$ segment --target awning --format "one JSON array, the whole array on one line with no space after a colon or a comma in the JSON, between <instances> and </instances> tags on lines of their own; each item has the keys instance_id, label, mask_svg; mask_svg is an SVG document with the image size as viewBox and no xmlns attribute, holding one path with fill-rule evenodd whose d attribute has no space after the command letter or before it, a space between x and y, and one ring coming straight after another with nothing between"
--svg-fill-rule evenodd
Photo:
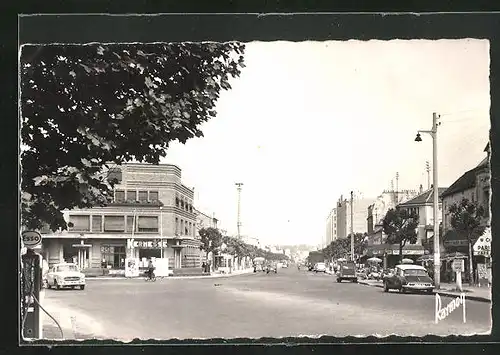
<instances>
[{"instance_id":1,"label":"awning","mask_svg":"<svg viewBox=\"0 0 500 355\"><path fill-rule=\"evenodd\" d=\"M389 255L399 255L399 245L395 244L391 245L392 244L382 244L378 245L367 246L367 255L371 257L372 256L378 256L386 254ZM414 244L409 244L404 246L402 251L404 255L425 255L425 249L422 245Z\"/></svg>"}]
</instances>

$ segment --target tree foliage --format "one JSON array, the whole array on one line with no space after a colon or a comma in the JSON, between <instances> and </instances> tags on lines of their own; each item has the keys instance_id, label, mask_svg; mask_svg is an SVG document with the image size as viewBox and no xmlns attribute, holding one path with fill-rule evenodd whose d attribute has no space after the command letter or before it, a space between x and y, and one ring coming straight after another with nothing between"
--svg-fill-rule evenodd
<instances>
[{"instance_id":1,"label":"tree foliage","mask_svg":"<svg viewBox=\"0 0 500 355\"><path fill-rule=\"evenodd\" d=\"M22 223L29 228L39 228L44 224L49 224L52 230L67 227L60 210L75 208L84 208L106 204L110 199L113 181L107 181L103 166L134 160L157 164L173 140L184 143L190 138L203 136L200 125L216 115L215 104L221 91L230 89L229 77L238 77L243 66L244 45L239 43L177 43L171 44L50 45L39 46L23 45L20 59L21 75L21 135L24 151L21 156L22 172Z\"/></svg>"},{"instance_id":2,"label":"tree foliage","mask_svg":"<svg viewBox=\"0 0 500 355\"><path fill-rule=\"evenodd\" d=\"M417 240L417 233L416 229L419 222L419 216L407 209L401 208L398 206L394 209L389 209L383 220L383 230L387 237L387 243L392 244L399 244L399 255L401 260L403 259L403 255L402 251L404 246L408 243L415 244Z\"/></svg>"},{"instance_id":3,"label":"tree foliage","mask_svg":"<svg viewBox=\"0 0 500 355\"><path fill-rule=\"evenodd\" d=\"M481 223L485 213L484 207L476 203L464 198L458 203L451 205L448 210L451 215L450 223L452 227L458 234L466 237L468 243L469 277L470 282L473 283L473 254L472 247L475 240L485 231L485 226Z\"/></svg>"},{"instance_id":4,"label":"tree foliage","mask_svg":"<svg viewBox=\"0 0 500 355\"><path fill-rule=\"evenodd\" d=\"M200 248L205 251L207 255L211 252L217 254L217 252L221 246L223 242L223 237L219 230L215 228L210 227L206 228L199 229L199 233L201 240L202 246L201 244Z\"/></svg>"},{"instance_id":5,"label":"tree foliage","mask_svg":"<svg viewBox=\"0 0 500 355\"><path fill-rule=\"evenodd\" d=\"M326 259L331 259L348 258L351 253L351 234L346 238L337 239L333 241L326 247L322 249L323 254L324 254ZM362 255L366 247L366 234L360 233L354 233L354 249L355 255Z\"/></svg>"}]
</instances>

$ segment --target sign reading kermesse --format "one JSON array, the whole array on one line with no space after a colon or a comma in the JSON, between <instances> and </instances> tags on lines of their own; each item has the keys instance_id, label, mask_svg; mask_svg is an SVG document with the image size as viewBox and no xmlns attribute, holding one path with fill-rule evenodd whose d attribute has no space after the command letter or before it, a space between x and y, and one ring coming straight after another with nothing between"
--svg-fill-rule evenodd
<instances>
[{"instance_id":1,"label":"sign reading kermesse","mask_svg":"<svg viewBox=\"0 0 500 355\"><path fill-rule=\"evenodd\" d=\"M127 239L127 248L130 249L134 248L151 249L160 249L163 245L163 248L167 248L168 245L166 240L163 241L159 240L139 240Z\"/></svg>"}]
</instances>

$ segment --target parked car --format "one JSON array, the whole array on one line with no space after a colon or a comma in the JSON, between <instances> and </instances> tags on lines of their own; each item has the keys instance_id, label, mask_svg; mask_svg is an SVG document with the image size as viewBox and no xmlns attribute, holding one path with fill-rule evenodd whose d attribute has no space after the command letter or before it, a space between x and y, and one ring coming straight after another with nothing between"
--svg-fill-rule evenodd
<instances>
[{"instance_id":1,"label":"parked car","mask_svg":"<svg viewBox=\"0 0 500 355\"><path fill-rule=\"evenodd\" d=\"M356 271L356 264L353 262L345 261L347 262L341 262L338 266L338 270L336 276L337 276L337 280L336 281L340 283L344 280L348 280L352 282L358 282L358 277Z\"/></svg>"},{"instance_id":2,"label":"parked car","mask_svg":"<svg viewBox=\"0 0 500 355\"><path fill-rule=\"evenodd\" d=\"M394 272L385 276L383 280L384 284L384 292L388 292L392 289L396 289L400 292L404 293L405 292L414 291L432 293L434 288L434 283L423 266L408 264L401 264L396 266Z\"/></svg>"},{"instance_id":3,"label":"parked car","mask_svg":"<svg viewBox=\"0 0 500 355\"><path fill-rule=\"evenodd\" d=\"M55 265L49 269L49 271L46 276L46 284L49 289L53 287L59 289L66 287L74 288L78 287L82 290L84 290L86 282L85 281L85 275L81 272L76 264L72 263L61 263Z\"/></svg>"},{"instance_id":4,"label":"parked car","mask_svg":"<svg viewBox=\"0 0 500 355\"><path fill-rule=\"evenodd\" d=\"M314 269L313 269L316 273L321 272L326 272L326 264L323 262L319 262L314 265Z\"/></svg>"}]
</instances>

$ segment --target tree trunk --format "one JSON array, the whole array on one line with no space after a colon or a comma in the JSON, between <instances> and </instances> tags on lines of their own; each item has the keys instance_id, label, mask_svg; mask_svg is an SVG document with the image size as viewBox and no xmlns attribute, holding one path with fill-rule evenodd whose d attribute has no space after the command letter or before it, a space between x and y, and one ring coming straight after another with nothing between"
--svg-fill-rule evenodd
<instances>
[{"instance_id":1,"label":"tree trunk","mask_svg":"<svg viewBox=\"0 0 500 355\"><path fill-rule=\"evenodd\" d=\"M469 282L470 286L473 286L474 285L473 268L473 258L472 241L469 236L468 241L468 245L469 263L469 268L468 272L469 276Z\"/></svg>"},{"instance_id":2,"label":"tree trunk","mask_svg":"<svg viewBox=\"0 0 500 355\"><path fill-rule=\"evenodd\" d=\"M403 256L403 252L402 254L403 249L403 245L404 246L402 242L400 242L399 245L399 252L400 262L402 265Z\"/></svg>"}]
</instances>

